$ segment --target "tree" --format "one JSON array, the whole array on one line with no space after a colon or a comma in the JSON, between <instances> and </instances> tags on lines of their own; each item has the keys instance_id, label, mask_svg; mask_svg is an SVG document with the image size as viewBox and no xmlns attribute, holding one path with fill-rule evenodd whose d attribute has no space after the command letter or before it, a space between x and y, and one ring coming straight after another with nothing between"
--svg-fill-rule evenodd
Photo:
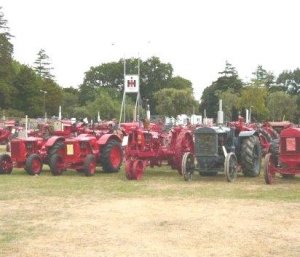
<instances>
[{"instance_id":1,"label":"tree","mask_svg":"<svg viewBox=\"0 0 300 257\"><path fill-rule=\"evenodd\" d=\"M15 89L14 98L15 100L12 107L18 110L22 110L26 114L32 117L35 117L43 113L43 108L41 111L41 106L43 106L43 98L39 97L40 93L39 90L41 89L43 81L42 81L30 67L15 62L16 72L15 76L13 80L13 85Z\"/></svg>"},{"instance_id":2,"label":"tree","mask_svg":"<svg viewBox=\"0 0 300 257\"><path fill-rule=\"evenodd\" d=\"M81 105L85 104L87 102L95 100L95 93L97 88L106 88L115 89L110 92L120 96L120 102L121 99L124 88L124 62L122 59L117 62L108 63L93 67L85 73L85 77L82 85L80 85L79 98ZM154 113L155 109L154 93L163 88L168 87L169 82L172 77L173 67L168 63L166 64L161 62L158 57L152 57L144 61L140 61L140 94L143 99L148 99L152 113ZM138 74L138 64L139 60L135 57L130 59L126 59L126 74ZM186 87L190 87L186 84L188 81L183 82L183 77L180 83ZM134 102L136 95L133 94L128 97ZM176 80L179 82L180 78Z\"/></svg>"},{"instance_id":3,"label":"tree","mask_svg":"<svg viewBox=\"0 0 300 257\"><path fill-rule=\"evenodd\" d=\"M115 97L108 92L110 91L105 88L99 88L96 93L95 100L87 103L86 108L89 114L88 116L93 119L95 120L97 116L98 111L99 111L101 115L101 119L105 119L110 120L114 118L118 119L120 115L121 106L121 102L119 101L119 97ZM126 108L126 117L132 117L133 117L133 113L134 105L130 100L131 99L127 99ZM131 118L129 119L132 120Z\"/></svg>"},{"instance_id":4,"label":"tree","mask_svg":"<svg viewBox=\"0 0 300 257\"><path fill-rule=\"evenodd\" d=\"M48 79L53 80L54 76L51 74L51 70L53 69L51 66L50 58L49 57L44 49L42 49L38 52L36 61L34 63L34 69L37 73L40 76L45 79Z\"/></svg>"},{"instance_id":5,"label":"tree","mask_svg":"<svg viewBox=\"0 0 300 257\"><path fill-rule=\"evenodd\" d=\"M12 36L9 32L9 29L7 25L7 21L4 17L4 15L2 11L2 7L0 7L0 108L9 108L12 101L12 97L13 89L11 85L11 79L13 75L13 69L12 65L13 57L12 59L13 50L13 46L10 40Z\"/></svg>"},{"instance_id":6,"label":"tree","mask_svg":"<svg viewBox=\"0 0 300 257\"><path fill-rule=\"evenodd\" d=\"M278 76L277 80L277 84L279 84L283 89L284 87L285 91L292 95L300 93L300 69L298 68L293 71L284 71Z\"/></svg>"},{"instance_id":7,"label":"tree","mask_svg":"<svg viewBox=\"0 0 300 257\"><path fill-rule=\"evenodd\" d=\"M267 99L267 106L269 113L269 119L274 121L287 120L298 122L296 116L297 118L297 96L292 96L284 92L274 92L269 95Z\"/></svg>"},{"instance_id":8,"label":"tree","mask_svg":"<svg viewBox=\"0 0 300 257\"><path fill-rule=\"evenodd\" d=\"M197 104L193 97L193 96L190 91L191 90L182 89L182 90L171 88L166 88L160 90L154 94L154 98L157 103L156 108L157 113L161 115L171 116L176 117L177 115L185 113L186 114L192 114L194 107L198 105Z\"/></svg>"},{"instance_id":9,"label":"tree","mask_svg":"<svg viewBox=\"0 0 300 257\"><path fill-rule=\"evenodd\" d=\"M193 92L192 82L191 81L181 77L179 76L175 76L177 77L172 77L168 82L166 86L168 88L172 88L181 90L182 89L191 90L189 91Z\"/></svg>"},{"instance_id":10,"label":"tree","mask_svg":"<svg viewBox=\"0 0 300 257\"><path fill-rule=\"evenodd\" d=\"M216 117L218 109L218 103L219 99L217 95L228 90L229 89L231 89L234 94L238 93L242 90L243 84L241 80L238 76L238 74L236 70L230 63L226 62L224 71L218 73L222 75L223 76L221 76L209 86L208 87L204 89L201 99L200 110L202 111L206 110L206 113L208 117Z\"/></svg>"},{"instance_id":11,"label":"tree","mask_svg":"<svg viewBox=\"0 0 300 257\"><path fill-rule=\"evenodd\" d=\"M269 88L274 84L274 80L275 78L273 73L269 72L266 71L262 66L263 65L258 65L256 71L252 73L253 77L251 80L252 84L258 86L265 86L268 88Z\"/></svg>"},{"instance_id":12,"label":"tree","mask_svg":"<svg viewBox=\"0 0 300 257\"><path fill-rule=\"evenodd\" d=\"M237 118L238 103L239 99L239 95L238 93L234 93L233 89L228 89L225 91L220 91L216 92L216 97L217 95L219 99L222 99L222 107L224 114L224 120L227 121L236 120Z\"/></svg>"},{"instance_id":13,"label":"tree","mask_svg":"<svg viewBox=\"0 0 300 257\"><path fill-rule=\"evenodd\" d=\"M240 110L244 108L245 109L249 109L251 108L252 115L253 119L254 117L257 121L265 119L267 116L266 100L268 92L266 88L264 87L260 87L253 85L252 86L248 86L242 89L241 91L241 95L239 99L238 105Z\"/></svg>"}]
</instances>

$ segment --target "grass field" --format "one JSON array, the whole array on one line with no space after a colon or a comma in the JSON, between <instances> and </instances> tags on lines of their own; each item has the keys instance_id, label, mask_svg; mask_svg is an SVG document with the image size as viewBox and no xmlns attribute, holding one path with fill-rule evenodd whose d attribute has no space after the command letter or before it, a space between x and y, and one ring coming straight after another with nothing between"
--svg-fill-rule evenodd
<instances>
[{"instance_id":1,"label":"grass field","mask_svg":"<svg viewBox=\"0 0 300 257\"><path fill-rule=\"evenodd\" d=\"M86 177L74 171L68 171L59 177L53 177L46 165L41 176L29 176L22 170L15 169L11 175L0 176L0 256L300 256L300 177L289 179L276 178L274 185L266 185L262 176L255 178L245 178L241 174L234 183L227 183L224 176L220 174L215 177L200 177L197 173L191 182L187 183L174 171L167 167L147 168L142 181L128 181L125 177L123 169L118 173L112 174L97 173L94 177Z\"/></svg>"}]
</instances>

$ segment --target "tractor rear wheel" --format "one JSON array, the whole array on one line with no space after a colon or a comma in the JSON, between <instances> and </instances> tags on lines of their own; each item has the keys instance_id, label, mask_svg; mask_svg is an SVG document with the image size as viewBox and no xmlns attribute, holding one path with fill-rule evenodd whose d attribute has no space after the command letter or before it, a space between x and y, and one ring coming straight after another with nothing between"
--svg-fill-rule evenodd
<instances>
[{"instance_id":1,"label":"tractor rear wheel","mask_svg":"<svg viewBox=\"0 0 300 257\"><path fill-rule=\"evenodd\" d=\"M275 166L279 165L278 164L279 154L279 139L275 139L271 141L270 149L271 157Z\"/></svg>"},{"instance_id":2,"label":"tractor rear wheel","mask_svg":"<svg viewBox=\"0 0 300 257\"><path fill-rule=\"evenodd\" d=\"M231 152L226 155L224 165L224 171L226 178L228 182L232 182L236 179L237 175L237 160L236 155L232 152Z\"/></svg>"},{"instance_id":3,"label":"tractor rear wheel","mask_svg":"<svg viewBox=\"0 0 300 257\"><path fill-rule=\"evenodd\" d=\"M110 140L104 147L101 152L100 161L102 165L103 171L107 173L118 172L122 163L123 157L123 153L121 145L118 141L114 140Z\"/></svg>"},{"instance_id":4,"label":"tractor rear wheel","mask_svg":"<svg viewBox=\"0 0 300 257\"><path fill-rule=\"evenodd\" d=\"M11 157L7 154L1 154L0 157L0 174L10 174L12 171L13 167L13 163Z\"/></svg>"},{"instance_id":5,"label":"tractor rear wheel","mask_svg":"<svg viewBox=\"0 0 300 257\"><path fill-rule=\"evenodd\" d=\"M64 141L60 140L59 140L55 142L52 147L50 147L48 154L49 163L50 163L50 159L54 154L58 154L59 150L63 148L64 146Z\"/></svg>"},{"instance_id":6,"label":"tractor rear wheel","mask_svg":"<svg viewBox=\"0 0 300 257\"><path fill-rule=\"evenodd\" d=\"M37 154L31 154L26 160L25 164L25 168L26 172L30 175L39 175L41 173L43 164L41 159L39 155Z\"/></svg>"},{"instance_id":7,"label":"tractor rear wheel","mask_svg":"<svg viewBox=\"0 0 300 257\"><path fill-rule=\"evenodd\" d=\"M251 136L249 137L244 139L242 143L241 150L241 162L242 170L244 175L250 177L255 177L259 175L260 174L261 162L261 148L259 140L257 136Z\"/></svg>"},{"instance_id":8,"label":"tractor rear wheel","mask_svg":"<svg viewBox=\"0 0 300 257\"><path fill-rule=\"evenodd\" d=\"M84 172L86 176L91 176L95 175L96 169L96 163L95 156L92 154L90 154L86 156L84 163Z\"/></svg>"},{"instance_id":9,"label":"tractor rear wheel","mask_svg":"<svg viewBox=\"0 0 300 257\"><path fill-rule=\"evenodd\" d=\"M52 175L57 176L62 175L63 172L65 168L64 167L64 161L62 156L58 154L54 154L50 157L49 164Z\"/></svg>"},{"instance_id":10,"label":"tractor rear wheel","mask_svg":"<svg viewBox=\"0 0 300 257\"><path fill-rule=\"evenodd\" d=\"M192 153L188 152L187 152L183 155L182 160L182 173L185 181L191 181L195 166L194 163L194 157Z\"/></svg>"},{"instance_id":11,"label":"tractor rear wheel","mask_svg":"<svg viewBox=\"0 0 300 257\"><path fill-rule=\"evenodd\" d=\"M272 168L275 165L272 163L273 159L271 153L269 153L265 156L264 169L264 177L266 184L272 184L275 176L275 173Z\"/></svg>"}]
</instances>

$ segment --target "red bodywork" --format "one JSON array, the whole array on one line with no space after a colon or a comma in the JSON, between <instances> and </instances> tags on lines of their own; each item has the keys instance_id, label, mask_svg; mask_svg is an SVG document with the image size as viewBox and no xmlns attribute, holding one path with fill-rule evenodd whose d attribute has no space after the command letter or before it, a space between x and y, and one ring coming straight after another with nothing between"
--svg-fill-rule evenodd
<instances>
[{"instance_id":1,"label":"red bodywork","mask_svg":"<svg viewBox=\"0 0 300 257\"><path fill-rule=\"evenodd\" d=\"M279 156L276 156L276 153L270 153L266 155L265 162L265 180L267 184L272 184L276 173L280 173L284 177L292 177L296 175L296 174L300 174L300 128L290 127L282 130L280 135L279 146Z\"/></svg>"},{"instance_id":2,"label":"red bodywork","mask_svg":"<svg viewBox=\"0 0 300 257\"><path fill-rule=\"evenodd\" d=\"M188 151L194 153L194 148L193 137L191 133L188 129L180 127L176 127L171 130L169 135L155 131L147 130L136 126L128 130L128 144L125 150L126 167L125 168L127 179L141 179L144 170L146 166L161 166L163 161L168 161L169 164L181 174L181 163L183 154Z\"/></svg>"},{"instance_id":3,"label":"red bodywork","mask_svg":"<svg viewBox=\"0 0 300 257\"><path fill-rule=\"evenodd\" d=\"M280 149L279 162L282 167L279 172L282 174L300 174L300 128L295 128L291 127L281 131L280 138Z\"/></svg>"},{"instance_id":4,"label":"red bodywork","mask_svg":"<svg viewBox=\"0 0 300 257\"><path fill-rule=\"evenodd\" d=\"M121 141L119 137L115 135L110 134L106 134L99 137L89 134L81 134L76 137L65 139L64 143L64 147L57 153L60 156L61 160L53 164L54 169L58 170L60 172L63 170L70 168L79 171L83 171L86 159L89 155L93 155L95 161L94 166L101 164L101 155L103 151L108 144L113 141L118 143L115 148L112 149L109 156L112 166L118 169L121 164L123 156L121 146ZM54 175L61 175L58 173ZM93 176L94 174L88 174ZM52 167L50 164L50 168ZM95 169L95 167L92 168Z\"/></svg>"}]
</instances>

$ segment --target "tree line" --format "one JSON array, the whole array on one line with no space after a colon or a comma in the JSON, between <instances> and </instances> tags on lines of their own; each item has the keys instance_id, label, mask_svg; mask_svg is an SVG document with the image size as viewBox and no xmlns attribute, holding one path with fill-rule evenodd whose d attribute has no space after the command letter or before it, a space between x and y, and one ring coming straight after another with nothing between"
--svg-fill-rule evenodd
<instances>
[{"instance_id":1,"label":"tree line","mask_svg":"<svg viewBox=\"0 0 300 257\"><path fill-rule=\"evenodd\" d=\"M204 89L201 99L200 110L205 109L208 117L215 117L218 109L218 100L223 99L223 108L226 120L237 120L239 114L245 117L245 109L251 110L252 118L257 121L271 120L275 121L284 120L288 120L299 123L300 107L300 69L298 68L292 71L284 71L276 78L273 73L267 71L260 64L252 74L250 82L243 82L239 77L235 67L227 61L223 72L219 72L219 78L209 86Z\"/></svg>"},{"instance_id":2,"label":"tree line","mask_svg":"<svg viewBox=\"0 0 300 257\"><path fill-rule=\"evenodd\" d=\"M251 82L245 83L240 79L236 70L230 63L226 62L224 71L220 72L218 78L209 86L204 89L201 99L195 99L193 95L193 86L190 80L182 77L173 75L173 66L169 63L162 63L158 57L152 57L140 62L140 84L141 102L144 109L149 103L152 114L171 116L184 113L189 114L194 112L203 114L205 109L208 117L215 117L218 109L218 99L222 97L226 120L236 119L238 114L242 114L246 108L251 108L253 117L259 121L267 119L274 120L288 119L298 122L300 101L299 93L300 89L300 70L284 71L277 78L271 73L266 71L262 66L258 66L257 70L253 72ZM15 116L22 117L26 114L32 117L44 117L44 104L48 116L58 115L58 106L62 104L63 116L67 118L76 117L87 117L95 119L99 111L102 119L119 118L124 86L124 72L122 59L116 62L105 63L92 67L85 72L82 84L78 88L68 87L63 87L56 82L52 73L51 60L44 49L40 49L32 66L20 63L12 57L14 49L11 40L12 36L0 6L0 111L7 116ZM138 68L138 58L126 59L126 74L137 74ZM128 95L126 100L127 110L126 116L131 118L134 107L136 94Z\"/></svg>"}]
</instances>

